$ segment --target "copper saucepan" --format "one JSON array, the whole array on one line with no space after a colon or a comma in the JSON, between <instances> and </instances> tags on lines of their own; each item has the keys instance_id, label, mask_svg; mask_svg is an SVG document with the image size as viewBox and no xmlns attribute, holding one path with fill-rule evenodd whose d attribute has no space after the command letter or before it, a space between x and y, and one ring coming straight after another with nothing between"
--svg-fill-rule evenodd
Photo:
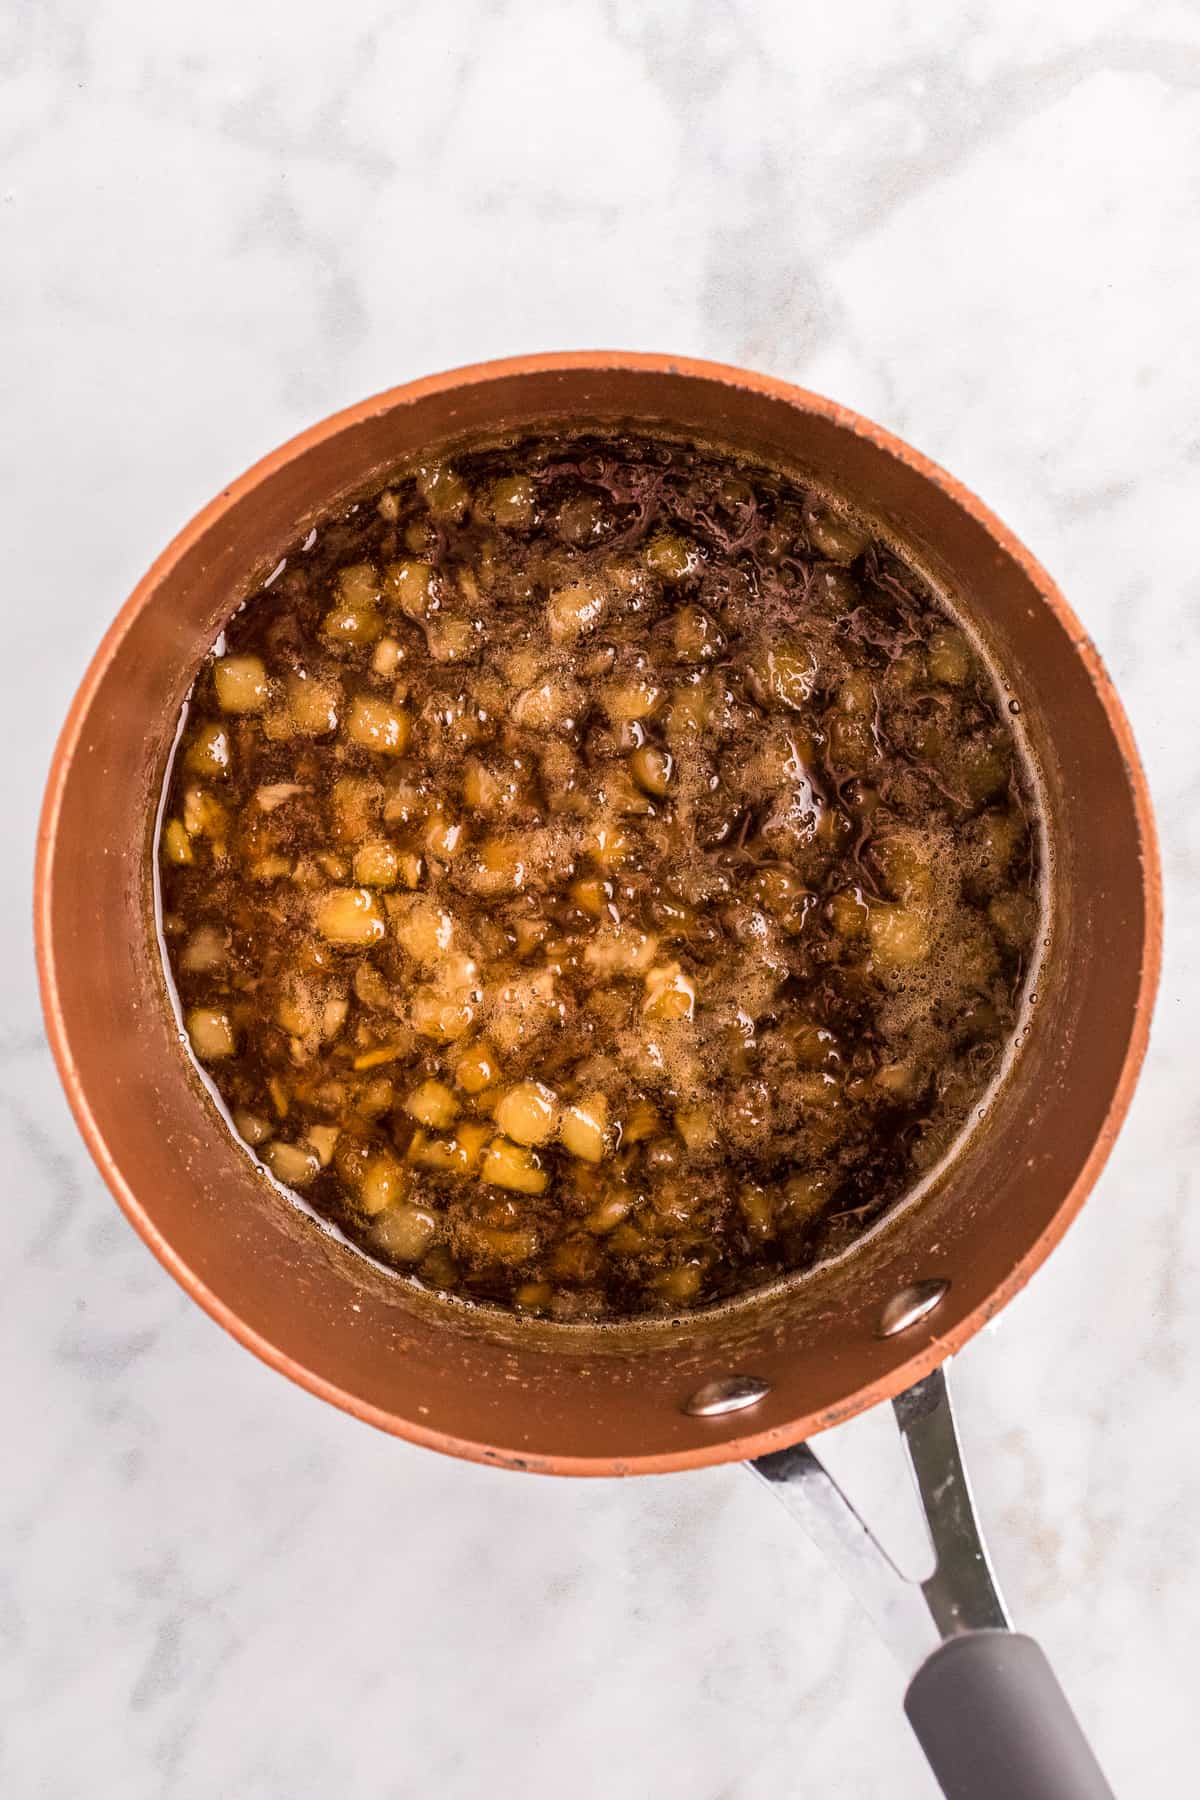
<instances>
[{"instance_id":1,"label":"copper saucepan","mask_svg":"<svg viewBox=\"0 0 1200 1800\"><path fill-rule=\"evenodd\" d=\"M1127 723L1097 654L1048 576L1003 526L955 480L879 427L816 395L729 367L622 353L546 356L495 362L408 384L327 419L263 460L189 523L141 581L107 634L73 703L54 758L42 817L36 883L38 957L49 1036L75 1116L106 1182L153 1251L202 1307L268 1363L367 1422L432 1448L514 1469L576 1475L655 1473L751 1458L819 1534L840 1539L869 1587L880 1577L866 1538L801 1440L880 1401L894 1398L928 1512L938 1565L910 1604L885 1582L866 1595L918 1667L907 1708L948 1794L1083 1798L1108 1792L1033 1642L1008 1632L973 1525L939 1366L1022 1286L1064 1233L1097 1177L1127 1108L1146 1042L1159 961L1160 886L1149 800ZM879 518L961 599L1019 700L1040 767L1052 866L1053 938L1024 1047L987 1120L931 1193L849 1256L780 1293L681 1321L607 1330L473 1316L388 1277L280 1202L227 1131L181 1050L152 928L151 845L156 804L182 701L223 620L330 500L364 489L400 458L458 437L580 420L657 422L814 473Z\"/></svg>"}]
</instances>

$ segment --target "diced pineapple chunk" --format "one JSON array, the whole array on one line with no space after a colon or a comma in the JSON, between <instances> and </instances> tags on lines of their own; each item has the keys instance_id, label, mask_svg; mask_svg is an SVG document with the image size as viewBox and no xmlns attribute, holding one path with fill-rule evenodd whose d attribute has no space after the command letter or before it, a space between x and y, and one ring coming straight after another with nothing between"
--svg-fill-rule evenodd
<instances>
[{"instance_id":1,"label":"diced pineapple chunk","mask_svg":"<svg viewBox=\"0 0 1200 1800\"><path fill-rule=\"evenodd\" d=\"M549 1306L553 1298L553 1290L550 1284L544 1281L522 1283L516 1290L513 1296L513 1304L517 1311L535 1313L543 1311Z\"/></svg>"},{"instance_id":2,"label":"diced pineapple chunk","mask_svg":"<svg viewBox=\"0 0 1200 1800\"><path fill-rule=\"evenodd\" d=\"M335 731L338 725L341 694L339 685L331 678L317 678L299 670L287 677L288 712L296 732L306 736L321 736Z\"/></svg>"},{"instance_id":3,"label":"diced pineapple chunk","mask_svg":"<svg viewBox=\"0 0 1200 1800\"><path fill-rule=\"evenodd\" d=\"M464 767L462 788L465 803L474 810L493 814L502 803L504 786L498 776L477 758L468 758Z\"/></svg>"},{"instance_id":4,"label":"diced pineapple chunk","mask_svg":"<svg viewBox=\"0 0 1200 1800\"><path fill-rule=\"evenodd\" d=\"M442 1173L464 1173L466 1169L466 1160L456 1140L448 1137L431 1137L425 1129L418 1129L413 1135L406 1152L406 1162L416 1167Z\"/></svg>"},{"instance_id":5,"label":"diced pineapple chunk","mask_svg":"<svg viewBox=\"0 0 1200 1800\"><path fill-rule=\"evenodd\" d=\"M604 1159L609 1116L609 1107L606 1095L597 1091L568 1107L564 1112L559 1130L560 1139L565 1149L578 1159L592 1163L599 1163ZM614 1225L620 1221L613 1219Z\"/></svg>"},{"instance_id":6,"label":"diced pineapple chunk","mask_svg":"<svg viewBox=\"0 0 1200 1800\"><path fill-rule=\"evenodd\" d=\"M379 577L374 565L367 561L344 566L338 571L336 581L339 598L345 603L353 605L372 605L378 602L380 595Z\"/></svg>"},{"instance_id":7,"label":"diced pineapple chunk","mask_svg":"<svg viewBox=\"0 0 1200 1800\"><path fill-rule=\"evenodd\" d=\"M468 1171L474 1171L478 1169L486 1146L494 1134L490 1123L483 1121L463 1121L456 1127L455 1141L462 1155L464 1168Z\"/></svg>"},{"instance_id":8,"label":"diced pineapple chunk","mask_svg":"<svg viewBox=\"0 0 1200 1800\"><path fill-rule=\"evenodd\" d=\"M430 657L437 663L451 663L469 658L477 646L478 639L475 625L470 619L438 616L427 625L427 646Z\"/></svg>"},{"instance_id":9,"label":"diced pineapple chunk","mask_svg":"<svg viewBox=\"0 0 1200 1800\"><path fill-rule=\"evenodd\" d=\"M469 998L448 994L431 987L414 989L409 1006L409 1016L413 1027L419 1034L441 1042L451 1042L465 1035L470 1029L475 1017L476 1007Z\"/></svg>"},{"instance_id":10,"label":"diced pineapple chunk","mask_svg":"<svg viewBox=\"0 0 1200 1800\"><path fill-rule=\"evenodd\" d=\"M615 764L604 769L598 793L598 797L606 811L621 816L637 815L645 817L653 812L652 802L646 791L636 784L630 764Z\"/></svg>"},{"instance_id":11,"label":"diced pineapple chunk","mask_svg":"<svg viewBox=\"0 0 1200 1800\"><path fill-rule=\"evenodd\" d=\"M975 803L994 798L1008 784L1011 766L1009 756L1000 743L986 738L970 739L961 745L958 756L958 778L968 797Z\"/></svg>"},{"instance_id":12,"label":"diced pineapple chunk","mask_svg":"<svg viewBox=\"0 0 1200 1800\"><path fill-rule=\"evenodd\" d=\"M465 516L469 501L469 493L462 479L451 467L441 464L428 464L419 469L416 478L417 488L434 518L458 522Z\"/></svg>"},{"instance_id":13,"label":"diced pineapple chunk","mask_svg":"<svg viewBox=\"0 0 1200 1800\"><path fill-rule=\"evenodd\" d=\"M222 1060L236 1054L236 1039L233 1024L228 1013L220 1009L199 1007L189 1011L185 1022L192 1049L202 1062Z\"/></svg>"},{"instance_id":14,"label":"diced pineapple chunk","mask_svg":"<svg viewBox=\"0 0 1200 1800\"><path fill-rule=\"evenodd\" d=\"M364 839L373 834L372 830L382 797L382 790L379 783L369 778L346 776L335 781L331 793L332 812L335 834L340 844L356 848Z\"/></svg>"},{"instance_id":15,"label":"diced pineapple chunk","mask_svg":"<svg viewBox=\"0 0 1200 1800\"><path fill-rule=\"evenodd\" d=\"M596 918L610 916L614 892L612 883L596 876L578 878L572 882L570 888L571 899L580 910Z\"/></svg>"},{"instance_id":16,"label":"diced pineapple chunk","mask_svg":"<svg viewBox=\"0 0 1200 1800\"><path fill-rule=\"evenodd\" d=\"M627 974L647 970L657 950L657 938L640 930L632 924L623 922L599 929L585 946L584 961L589 969L600 975Z\"/></svg>"},{"instance_id":17,"label":"diced pineapple chunk","mask_svg":"<svg viewBox=\"0 0 1200 1800\"><path fill-rule=\"evenodd\" d=\"M647 676L633 678L614 684L603 691L600 698L610 721L615 724L627 723L647 717L655 711L663 696L663 690Z\"/></svg>"},{"instance_id":18,"label":"diced pineapple chunk","mask_svg":"<svg viewBox=\"0 0 1200 1800\"><path fill-rule=\"evenodd\" d=\"M543 1193L548 1186L549 1175L540 1165L533 1150L498 1136L488 1147L484 1155L480 1172L480 1180L512 1191L535 1195Z\"/></svg>"},{"instance_id":19,"label":"diced pineapple chunk","mask_svg":"<svg viewBox=\"0 0 1200 1800\"><path fill-rule=\"evenodd\" d=\"M609 1195L586 1216L583 1227L594 1235L606 1235L617 1228L627 1217L632 1208L632 1200L627 1192L618 1190Z\"/></svg>"},{"instance_id":20,"label":"diced pineapple chunk","mask_svg":"<svg viewBox=\"0 0 1200 1800\"><path fill-rule=\"evenodd\" d=\"M718 714L719 698L711 680L707 678L702 681L680 685L673 689L666 724L666 733L670 742L679 748L689 745L713 724Z\"/></svg>"},{"instance_id":21,"label":"diced pineapple chunk","mask_svg":"<svg viewBox=\"0 0 1200 1800\"><path fill-rule=\"evenodd\" d=\"M633 780L648 794L658 797L668 794L673 772L673 759L669 752L647 744L635 751L630 758L629 765Z\"/></svg>"},{"instance_id":22,"label":"diced pineapple chunk","mask_svg":"<svg viewBox=\"0 0 1200 1800\"><path fill-rule=\"evenodd\" d=\"M437 1237L439 1226L438 1216L431 1210L408 1203L401 1203L392 1206L379 1217L373 1232L374 1243L389 1257L396 1261L414 1263L423 1257Z\"/></svg>"},{"instance_id":23,"label":"diced pineapple chunk","mask_svg":"<svg viewBox=\"0 0 1200 1800\"><path fill-rule=\"evenodd\" d=\"M223 931L213 926L201 925L189 937L180 955L181 966L190 973L209 973L221 967L226 960L228 953L228 939Z\"/></svg>"},{"instance_id":24,"label":"diced pineapple chunk","mask_svg":"<svg viewBox=\"0 0 1200 1800\"><path fill-rule=\"evenodd\" d=\"M187 832L180 819L171 819L165 826L162 838L163 852L167 860L179 866L193 865L195 858L195 854Z\"/></svg>"},{"instance_id":25,"label":"diced pineapple chunk","mask_svg":"<svg viewBox=\"0 0 1200 1800\"><path fill-rule=\"evenodd\" d=\"M422 620L430 610L436 593L436 575L432 566L426 562L411 560L389 564L384 573L384 592L388 601L393 603L410 618Z\"/></svg>"},{"instance_id":26,"label":"diced pineapple chunk","mask_svg":"<svg viewBox=\"0 0 1200 1800\"><path fill-rule=\"evenodd\" d=\"M669 963L647 971L645 978L645 996L642 1009L647 1017L659 1020L678 1020L692 1017L696 999L694 983L684 972L678 963Z\"/></svg>"},{"instance_id":27,"label":"diced pineapple chunk","mask_svg":"<svg viewBox=\"0 0 1200 1800\"><path fill-rule=\"evenodd\" d=\"M229 819L226 808L202 787L191 785L186 791L184 797L183 822L189 836L205 835L214 838L222 838L228 833Z\"/></svg>"},{"instance_id":28,"label":"diced pineapple chunk","mask_svg":"<svg viewBox=\"0 0 1200 1800\"><path fill-rule=\"evenodd\" d=\"M402 1199L409 1187L409 1178L399 1160L387 1152L379 1152L369 1157L363 1169L359 1185L359 1202L363 1211L372 1216L384 1211Z\"/></svg>"},{"instance_id":29,"label":"diced pineapple chunk","mask_svg":"<svg viewBox=\"0 0 1200 1800\"><path fill-rule=\"evenodd\" d=\"M806 1220L818 1214L830 1199L833 1191L833 1180L827 1171L812 1170L794 1173L788 1179L783 1188L783 1205L794 1220Z\"/></svg>"},{"instance_id":30,"label":"diced pineapple chunk","mask_svg":"<svg viewBox=\"0 0 1200 1800\"><path fill-rule=\"evenodd\" d=\"M830 917L835 931L839 936L849 938L861 937L866 931L870 914L868 906L857 889L847 889L834 893L829 902Z\"/></svg>"},{"instance_id":31,"label":"diced pineapple chunk","mask_svg":"<svg viewBox=\"0 0 1200 1800\"><path fill-rule=\"evenodd\" d=\"M547 626L551 639L556 643L572 642L594 628L600 621L607 605L607 596L602 588L586 580L580 580L550 593L546 609Z\"/></svg>"},{"instance_id":32,"label":"diced pineapple chunk","mask_svg":"<svg viewBox=\"0 0 1200 1800\"><path fill-rule=\"evenodd\" d=\"M298 980L285 987L278 1000L275 1013L276 1021L289 1034L302 1038L318 1030L320 1019L320 999L312 983Z\"/></svg>"},{"instance_id":33,"label":"diced pineapple chunk","mask_svg":"<svg viewBox=\"0 0 1200 1800\"><path fill-rule=\"evenodd\" d=\"M934 632L929 639L928 671L932 681L951 686L962 686L969 681L972 668L972 658L970 644L962 632L953 628L942 628Z\"/></svg>"},{"instance_id":34,"label":"diced pineapple chunk","mask_svg":"<svg viewBox=\"0 0 1200 1800\"><path fill-rule=\"evenodd\" d=\"M1032 930L1036 919L1036 906L1030 896L1013 891L998 895L990 902L988 909L989 920L1004 942L1015 948L1019 947Z\"/></svg>"},{"instance_id":35,"label":"diced pineapple chunk","mask_svg":"<svg viewBox=\"0 0 1200 1800\"><path fill-rule=\"evenodd\" d=\"M578 684L568 679L549 678L537 684L526 687L512 705L512 719L520 726L535 731L568 728L580 717L585 701Z\"/></svg>"},{"instance_id":36,"label":"diced pineapple chunk","mask_svg":"<svg viewBox=\"0 0 1200 1800\"><path fill-rule=\"evenodd\" d=\"M340 1131L336 1126L319 1125L310 1128L307 1134L307 1140L315 1152L322 1167L327 1167L331 1161Z\"/></svg>"},{"instance_id":37,"label":"diced pineapple chunk","mask_svg":"<svg viewBox=\"0 0 1200 1800\"><path fill-rule=\"evenodd\" d=\"M768 647L762 660L761 671L762 682L770 696L791 710L802 709L812 695L817 677L816 660L808 646L798 642L779 641Z\"/></svg>"},{"instance_id":38,"label":"diced pineapple chunk","mask_svg":"<svg viewBox=\"0 0 1200 1800\"><path fill-rule=\"evenodd\" d=\"M464 1175L478 1170L483 1148L494 1134L492 1126L484 1121L468 1121L460 1125L451 1137L430 1137L425 1130L417 1130L406 1153L406 1160L415 1166L440 1172Z\"/></svg>"},{"instance_id":39,"label":"diced pineapple chunk","mask_svg":"<svg viewBox=\"0 0 1200 1800\"><path fill-rule=\"evenodd\" d=\"M1022 829L1020 815L1013 811L992 811L982 815L977 822L980 847L985 871L998 879L1009 866Z\"/></svg>"},{"instance_id":40,"label":"diced pineapple chunk","mask_svg":"<svg viewBox=\"0 0 1200 1800\"><path fill-rule=\"evenodd\" d=\"M277 1139L267 1144L262 1151L262 1158L277 1180L290 1187L300 1187L312 1180L319 1171L321 1164L316 1152L312 1149Z\"/></svg>"},{"instance_id":41,"label":"diced pineapple chunk","mask_svg":"<svg viewBox=\"0 0 1200 1800\"><path fill-rule=\"evenodd\" d=\"M896 833L881 837L874 847L874 856L881 869L889 892L895 897L904 901L928 899L933 883L933 872L928 851L916 835Z\"/></svg>"},{"instance_id":42,"label":"diced pineapple chunk","mask_svg":"<svg viewBox=\"0 0 1200 1800\"><path fill-rule=\"evenodd\" d=\"M872 952L876 962L886 968L901 968L911 966L926 959L931 949L930 932L926 916L916 908L897 906L872 906L868 916L868 928Z\"/></svg>"},{"instance_id":43,"label":"diced pineapple chunk","mask_svg":"<svg viewBox=\"0 0 1200 1800\"><path fill-rule=\"evenodd\" d=\"M544 668L546 659L543 651L530 645L518 645L503 653L500 659L500 668L507 683L514 688L521 689L533 684Z\"/></svg>"},{"instance_id":44,"label":"diced pineapple chunk","mask_svg":"<svg viewBox=\"0 0 1200 1800\"><path fill-rule=\"evenodd\" d=\"M410 733L409 715L401 708L393 706L376 695L360 694L352 703L346 729L351 740L365 748L387 755L402 755L408 745Z\"/></svg>"},{"instance_id":45,"label":"diced pineapple chunk","mask_svg":"<svg viewBox=\"0 0 1200 1800\"><path fill-rule=\"evenodd\" d=\"M373 652L371 664L372 671L384 677L393 676L405 657L405 649L395 637L386 636L380 639Z\"/></svg>"},{"instance_id":46,"label":"diced pineapple chunk","mask_svg":"<svg viewBox=\"0 0 1200 1800\"><path fill-rule=\"evenodd\" d=\"M847 714L873 716L875 709L875 692L870 673L866 670L857 670L848 676L841 684L838 690L838 707Z\"/></svg>"},{"instance_id":47,"label":"diced pineapple chunk","mask_svg":"<svg viewBox=\"0 0 1200 1800\"><path fill-rule=\"evenodd\" d=\"M528 869L524 839L516 835L494 835L483 840L479 847L479 866L474 875L473 886L479 893L517 893L524 887Z\"/></svg>"},{"instance_id":48,"label":"diced pineapple chunk","mask_svg":"<svg viewBox=\"0 0 1200 1800\"><path fill-rule=\"evenodd\" d=\"M646 545L645 560L648 568L667 583L681 582L698 567L700 559L696 548L679 534L659 530Z\"/></svg>"},{"instance_id":49,"label":"diced pineapple chunk","mask_svg":"<svg viewBox=\"0 0 1200 1800\"><path fill-rule=\"evenodd\" d=\"M675 1128L689 1150L696 1151L710 1147L716 1140L717 1133L710 1113L705 1106L676 1111L674 1118Z\"/></svg>"},{"instance_id":50,"label":"diced pineapple chunk","mask_svg":"<svg viewBox=\"0 0 1200 1800\"><path fill-rule=\"evenodd\" d=\"M523 474L500 478L494 482L481 503L480 510L492 524L505 529L524 529L533 522L536 495L536 489L531 479Z\"/></svg>"},{"instance_id":51,"label":"diced pineapple chunk","mask_svg":"<svg viewBox=\"0 0 1200 1800\"><path fill-rule=\"evenodd\" d=\"M408 1095L404 1103L406 1111L420 1123L434 1130L447 1130L459 1111L459 1103L450 1088L433 1078L423 1082Z\"/></svg>"},{"instance_id":52,"label":"diced pineapple chunk","mask_svg":"<svg viewBox=\"0 0 1200 1800\"><path fill-rule=\"evenodd\" d=\"M255 798L258 807L264 812L269 813L276 810L290 799L308 790L301 784L294 782L279 782L261 785L256 789Z\"/></svg>"},{"instance_id":53,"label":"diced pineapple chunk","mask_svg":"<svg viewBox=\"0 0 1200 1800\"><path fill-rule=\"evenodd\" d=\"M263 710L267 702L269 689L266 671L262 660L253 654L220 658L213 666L213 680L218 703L223 712L238 714L253 714Z\"/></svg>"},{"instance_id":54,"label":"diced pineapple chunk","mask_svg":"<svg viewBox=\"0 0 1200 1800\"><path fill-rule=\"evenodd\" d=\"M840 509L824 501L810 499L804 509L804 522L809 541L818 554L836 563L848 564L856 558L869 540L869 530Z\"/></svg>"},{"instance_id":55,"label":"diced pineapple chunk","mask_svg":"<svg viewBox=\"0 0 1200 1800\"><path fill-rule=\"evenodd\" d=\"M494 1051L486 1039L479 1039L465 1050L455 1065L455 1079L457 1084L470 1094L478 1094L495 1083L499 1073L498 1060Z\"/></svg>"},{"instance_id":56,"label":"diced pineapple chunk","mask_svg":"<svg viewBox=\"0 0 1200 1800\"><path fill-rule=\"evenodd\" d=\"M672 630L675 653L678 660L687 663L698 663L714 657L722 646L723 640L719 631L707 613L697 606L685 606L674 615Z\"/></svg>"},{"instance_id":57,"label":"diced pineapple chunk","mask_svg":"<svg viewBox=\"0 0 1200 1800\"><path fill-rule=\"evenodd\" d=\"M654 1283L656 1291L672 1303L688 1303L697 1297L702 1286L703 1276L700 1266L696 1263L684 1263L657 1277Z\"/></svg>"},{"instance_id":58,"label":"diced pineapple chunk","mask_svg":"<svg viewBox=\"0 0 1200 1800\"><path fill-rule=\"evenodd\" d=\"M545 919L539 916L516 919L512 927L515 938L518 955L525 956L545 940L549 931L549 924Z\"/></svg>"},{"instance_id":59,"label":"diced pineapple chunk","mask_svg":"<svg viewBox=\"0 0 1200 1800\"><path fill-rule=\"evenodd\" d=\"M425 895L411 895L388 901L394 933L402 948L419 963L428 967L437 965L451 945L454 933L453 917L430 897Z\"/></svg>"},{"instance_id":60,"label":"diced pineapple chunk","mask_svg":"<svg viewBox=\"0 0 1200 1800\"><path fill-rule=\"evenodd\" d=\"M356 1073L384 1066L399 1059L405 1052L406 1045L392 1042L379 1045L354 1057L352 1066Z\"/></svg>"},{"instance_id":61,"label":"diced pineapple chunk","mask_svg":"<svg viewBox=\"0 0 1200 1800\"><path fill-rule=\"evenodd\" d=\"M272 1128L266 1120L244 1109L239 1109L233 1113L233 1123L238 1134L250 1147L255 1147L266 1141L271 1135Z\"/></svg>"},{"instance_id":62,"label":"diced pineapple chunk","mask_svg":"<svg viewBox=\"0 0 1200 1800\"><path fill-rule=\"evenodd\" d=\"M918 1072L911 1063L901 1062L893 1062L881 1066L876 1072L874 1079L877 1085L886 1093L903 1098L910 1096L915 1089Z\"/></svg>"},{"instance_id":63,"label":"diced pineapple chunk","mask_svg":"<svg viewBox=\"0 0 1200 1800\"><path fill-rule=\"evenodd\" d=\"M465 845L465 834L462 824L439 811L434 811L428 819L424 831L424 845L428 856L443 861L452 860Z\"/></svg>"},{"instance_id":64,"label":"diced pineapple chunk","mask_svg":"<svg viewBox=\"0 0 1200 1800\"><path fill-rule=\"evenodd\" d=\"M218 778L227 775L231 764L231 747L228 733L224 725L213 722L202 724L196 733L186 753L185 760L188 767L198 774Z\"/></svg>"},{"instance_id":65,"label":"diced pineapple chunk","mask_svg":"<svg viewBox=\"0 0 1200 1800\"><path fill-rule=\"evenodd\" d=\"M353 645L370 645L381 635L383 627L378 612L379 588L378 575L371 564L361 563L342 568L337 577L337 599L322 620L322 632L332 640Z\"/></svg>"},{"instance_id":66,"label":"diced pineapple chunk","mask_svg":"<svg viewBox=\"0 0 1200 1800\"><path fill-rule=\"evenodd\" d=\"M383 624L374 607L338 605L332 608L324 615L321 628L324 634L336 643L343 643L359 646L366 646L375 642L382 632Z\"/></svg>"},{"instance_id":67,"label":"diced pineapple chunk","mask_svg":"<svg viewBox=\"0 0 1200 1800\"><path fill-rule=\"evenodd\" d=\"M543 1143L552 1136L558 1113L558 1100L552 1090L539 1082L527 1079L508 1090L496 1106L494 1116L498 1129L518 1143L529 1146Z\"/></svg>"},{"instance_id":68,"label":"diced pineapple chunk","mask_svg":"<svg viewBox=\"0 0 1200 1800\"><path fill-rule=\"evenodd\" d=\"M774 1210L770 1196L760 1184L752 1182L744 1183L738 1193L738 1203L753 1236L764 1238L771 1235L774 1223Z\"/></svg>"},{"instance_id":69,"label":"diced pineapple chunk","mask_svg":"<svg viewBox=\"0 0 1200 1800\"><path fill-rule=\"evenodd\" d=\"M661 1123L657 1111L648 1100L642 1099L634 1103L624 1124L622 1135L623 1144L632 1145L657 1135L661 1128Z\"/></svg>"},{"instance_id":70,"label":"diced pineapple chunk","mask_svg":"<svg viewBox=\"0 0 1200 1800\"><path fill-rule=\"evenodd\" d=\"M395 886L398 878L398 856L394 847L386 840L379 839L366 842L355 854L353 864L354 879L360 885L371 888L390 888Z\"/></svg>"},{"instance_id":71,"label":"diced pineapple chunk","mask_svg":"<svg viewBox=\"0 0 1200 1800\"><path fill-rule=\"evenodd\" d=\"M463 1227L463 1239L468 1248L478 1255L510 1266L518 1266L531 1260L538 1253L538 1233L531 1226L509 1229L470 1222Z\"/></svg>"},{"instance_id":72,"label":"diced pineapple chunk","mask_svg":"<svg viewBox=\"0 0 1200 1800\"><path fill-rule=\"evenodd\" d=\"M329 942L348 947L360 947L379 941L385 935L385 922L372 893L365 888L334 888L317 897L313 910L314 922L319 933Z\"/></svg>"},{"instance_id":73,"label":"diced pineapple chunk","mask_svg":"<svg viewBox=\"0 0 1200 1800\"><path fill-rule=\"evenodd\" d=\"M633 848L634 840L618 819L611 816L598 815L589 821L580 841L580 847L583 853L588 855L602 868L616 867L628 858Z\"/></svg>"}]
</instances>

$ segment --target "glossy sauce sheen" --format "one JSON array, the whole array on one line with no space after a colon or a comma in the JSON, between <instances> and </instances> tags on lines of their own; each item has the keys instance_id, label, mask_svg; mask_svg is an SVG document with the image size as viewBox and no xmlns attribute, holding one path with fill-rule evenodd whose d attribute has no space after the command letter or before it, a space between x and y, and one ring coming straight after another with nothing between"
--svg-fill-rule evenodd
<instances>
[{"instance_id":1,"label":"glossy sauce sheen","mask_svg":"<svg viewBox=\"0 0 1200 1800\"><path fill-rule=\"evenodd\" d=\"M981 1105L1013 1035L1042 925L1034 801L997 680L920 575L851 516L775 472L681 443L632 435L531 440L401 472L382 493L326 520L234 618L196 682L169 785L159 852L165 943L191 1042L255 1155L370 1253L436 1288L565 1320L673 1312L728 1298L845 1250L935 1166Z\"/></svg>"}]
</instances>

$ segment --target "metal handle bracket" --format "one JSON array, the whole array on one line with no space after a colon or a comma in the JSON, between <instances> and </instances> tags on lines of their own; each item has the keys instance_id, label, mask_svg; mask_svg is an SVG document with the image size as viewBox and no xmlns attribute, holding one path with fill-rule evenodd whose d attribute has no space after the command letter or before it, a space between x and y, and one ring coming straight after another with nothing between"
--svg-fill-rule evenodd
<instances>
[{"instance_id":1,"label":"metal handle bracket","mask_svg":"<svg viewBox=\"0 0 1200 1800\"><path fill-rule=\"evenodd\" d=\"M893 1407L919 1499L934 1560L933 1572L919 1582L908 1580L894 1564L808 1442L761 1457L746 1465L770 1486L784 1506L831 1561L907 1671L912 1674L939 1644L956 1635L982 1629L1009 1629L1009 1621L991 1569L959 1447L945 1371L938 1369L896 1398Z\"/></svg>"}]
</instances>

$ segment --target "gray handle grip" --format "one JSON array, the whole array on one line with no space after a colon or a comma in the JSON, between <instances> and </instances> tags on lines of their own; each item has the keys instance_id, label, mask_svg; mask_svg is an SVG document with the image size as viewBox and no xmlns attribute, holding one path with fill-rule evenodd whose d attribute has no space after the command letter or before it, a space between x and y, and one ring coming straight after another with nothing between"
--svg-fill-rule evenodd
<instances>
[{"instance_id":1,"label":"gray handle grip","mask_svg":"<svg viewBox=\"0 0 1200 1800\"><path fill-rule=\"evenodd\" d=\"M907 1716L947 1800L1114 1800L1111 1790L1039 1645L1027 1636L1000 1630L979 1630L950 1638L929 1656L910 1683L904 1703Z\"/></svg>"}]
</instances>

